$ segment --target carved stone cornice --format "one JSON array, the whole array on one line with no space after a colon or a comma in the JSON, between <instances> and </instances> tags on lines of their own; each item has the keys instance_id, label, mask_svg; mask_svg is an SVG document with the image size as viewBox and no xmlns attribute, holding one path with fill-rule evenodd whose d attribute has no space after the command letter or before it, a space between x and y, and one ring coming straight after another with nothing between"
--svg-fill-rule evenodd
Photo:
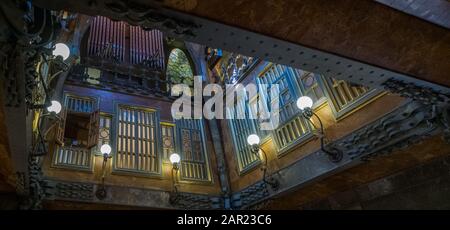
<instances>
[{"instance_id":1,"label":"carved stone cornice","mask_svg":"<svg viewBox=\"0 0 450 230\"><path fill-rule=\"evenodd\" d=\"M179 195L178 193L177 201L173 204L176 208L190 210L197 210L218 209L223 209L224 205L223 198L215 196L202 195L198 194L186 193L180 193Z\"/></svg>"},{"instance_id":2,"label":"carved stone cornice","mask_svg":"<svg viewBox=\"0 0 450 230\"><path fill-rule=\"evenodd\" d=\"M107 193L107 197L102 200L96 199L95 192L99 185L94 183L72 182L56 180L47 178L45 182L47 186L45 199L50 200L64 200L85 202L100 203L116 204L120 205L170 209L199 209L203 210L216 209L223 209L223 197L200 194L188 193L179 192L176 203L171 204L169 201L169 192L140 188L133 188L110 185L106 187Z\"/></svg>"},{"instance_id":3,"label":"carved stone cornice","mask_svg":"<svg viewBox=\"0 0 450 230\"><path fill-rule=\"evenodd\" d=\"M389 153L393 150L397 148L407 147L417 141L426 137L439 127L436 111L436 107L429 105L424 105L417 103L410 103L401 107L394 112L389 114L367 126L353 133L349 136L340 141L337 145L352 159L360 157L364 160L368 160L376 156Z\"/></svg>"},{"instance_id":4,"label":"carved stone cornice","mask_svg":"<svg viewBox=\"0 0 450 230\"><path fill-rule=\"evenodd\" d=\"M238 209L245 208L255 205L260 202L259 201L263 200L271 194L267 188L267 184L262 181L260 181L250 186L238 192L237 192L232 195L232 205L234 209Z\"/></svg>"},{"instance_id":5,"label":"carved stone cornice","mask_svg":"<svg viewBox=\"0 0 450 230\"><path fill-rule=\"evenodd\" d=\"M429 87L420 86L415 84L411 82L407 82L393 78L391 78L384 82L382 85L384 89L392 93L398 94L404 97L407 97L420 102L426 105L436 104L443 103L450 104L450 95L439 91Z\"/></svg>"},{"instance_id":6,"label":"carved stone cornice","mask_svg":"<svg viewBox=\"0 0 450 230\"><path fill-rule=\"evenodd\" d=\"M440 121L442 125L443 131L444 129L444 134L443 136L446 141L446 142L450 144L450 105L449 107L443 108L440 114Z\"/></svg>"},{"instance_id":7,"label":"carved stone cornice","mask_svg":"<svg viewBox=\"0 0 450 230\"><path fill-rule=\"evenodd\" d=\"M56 197L66 199L72 199L86 201L92 201L94 198L94 184L80 183L59 182L52 186L53 188L52 194Z\"/></svg>"}]
</instances>

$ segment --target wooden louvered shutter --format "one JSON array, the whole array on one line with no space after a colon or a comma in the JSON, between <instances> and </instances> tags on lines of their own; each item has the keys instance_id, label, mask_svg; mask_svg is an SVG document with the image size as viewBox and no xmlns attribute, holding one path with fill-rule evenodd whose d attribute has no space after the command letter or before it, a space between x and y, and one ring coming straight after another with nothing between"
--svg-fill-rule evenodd
<instances>
[{"instance_id":1,"label":"wooden louvered shutter","mask_svg":"<svg viewBox=\"0 0 450 230\"><path fill-rule=\"evenodd\" d=\"M100 116L100 112L101 111L97 110L93 112L92 112L90 116L89 128L88 141L88 146L86 147L90 148L94 147L98 144L99 130Z\"/></svg>"},{"instance_id":2,"label":"wooden louvered shutter","mask_svg":"<svg viewBox=\"0 0 450 230\"><path fill-rule=\"evenodd\" d=\"M60 117L56 131L55 135L55 139L56 143L62 146L64 145L65 123L66 125L67 110L63 108L62 107L59 118Z\"/></svg>"}]
</instances>

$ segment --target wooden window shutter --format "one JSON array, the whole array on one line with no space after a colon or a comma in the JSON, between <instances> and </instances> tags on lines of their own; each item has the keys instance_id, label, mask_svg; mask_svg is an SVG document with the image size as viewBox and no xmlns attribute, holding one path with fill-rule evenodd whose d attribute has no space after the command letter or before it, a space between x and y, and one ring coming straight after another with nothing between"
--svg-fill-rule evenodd
<instances>
[{"instance_id":1,"label":"wooden window shutter","mask_svg":"<svg viewBox=\"0 0 450 230\"><path fill-rule=\"evenodd\" d=\"M55 139L56 143L62 146L64 145L65 123L66 125L67 110L63 108L62 109L60 113L59 120L55 135Z\"/></svg>"},{"instance_id":2,"label":"wooden window shutter","mask_svg":"<svg viewBox=\"0 0 450 230\"><path fill-rule=\"evenodd\" d=\"M94 147L98 144L99 130L100 116L100 112L101 111L97 110L93 112L92 112L90 116L88 143L88 146L86 147L90 148Z\"/></svg>"}]
</instances>

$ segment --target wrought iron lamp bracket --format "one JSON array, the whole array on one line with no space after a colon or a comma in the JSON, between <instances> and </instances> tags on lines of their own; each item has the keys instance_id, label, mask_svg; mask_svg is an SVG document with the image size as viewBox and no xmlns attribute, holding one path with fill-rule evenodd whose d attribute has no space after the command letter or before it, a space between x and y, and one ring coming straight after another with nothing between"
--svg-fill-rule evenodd
<instances>
[{"instance_id":1,"label":"wrought iron lamp bracket","mask_svg":"<svg viewBox=\"0 0 450 230\"><path fill-rule=\"evenodd\" d=\"M261 167L261 169L263 172L263 182L271 186L272 190L278 190L280 185L279 181L275 178L271 176L267 176L267 155L265 151L261 148L260 148L259 144L253 144L251 147L251 151L259 158L260 158L259 153L260 150L263 154L264 155L263 164Z\"/></svg>"},{"instance_id":2,"label":"wrought iron lamp bracket","mask_svg":"<svg viewBox=\"0 0 450 230\"><path fill-rule=\"evenodd\" d=\"M319 136L318 134L320 141L321 151L327 154L331 162L336 163L340 162L343 158L343 154L342 150L332 144L325 145L325 137L323 124L319 116L310 108L305 108L302 112L302 116L309 122L314 126L314 123L310 119L314 116L319 121L320 127Z\"/></svg>"}]
</instances>

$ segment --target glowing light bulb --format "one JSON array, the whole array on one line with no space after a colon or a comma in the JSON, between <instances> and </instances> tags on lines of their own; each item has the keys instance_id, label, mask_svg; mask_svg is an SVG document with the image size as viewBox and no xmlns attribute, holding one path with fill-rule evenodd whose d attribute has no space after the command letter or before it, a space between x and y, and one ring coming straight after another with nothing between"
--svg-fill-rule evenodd
<instances>
[{"instance_id":1,"label":"glowing light bulb","mask_svg":"<svg viewBox=\"0 0 450 230\"><path fill-rule=\"evenodd\" d=\"M249 145L253 145L258 144L260 143L260 139L258 135L254 134L252 134L248 136L247 141Z\"/></svg>"},{"instance_id":2,"label":"glowing light bulb","mask_svg":"<svg viewBox=\"0 0 450 230\"><path fill-rule=\"evenodd\" d=\"M177 164L179 163L181 159L180 160L180 155L176 153L172 153L169 158L170 162L173 164Z\"/></svg>"},{"instance_id":3,"label":"glowing light bulb","mask_svg":"<svg viewBox=\"0 0 450 230\"><path fill-rule=\"evenodd\" d=\"M63 60L66 60L70 55L70 50L68 46L66 44L62 43L57 43L56 45L55 43L55 48L52 53L55 56L62 56Z\"/></svg>"},{"instance_id":4,"label":"glowing light bulb","mask_svg":"<svg viewBox=\"0 0 450 230\"><path fill-rule=\"evenodd\" d=\"M57 101L53 100L52 102L51 100L51 104L47 109L48 112L56 112L54 113L59 114L62 108L61 104Z\"/></svg>"},{"instance_id":5,"label":"glowing light bulb","mask_svg":"<svg viewBox=\"0 0 450 230\"><path fill-rule=\"evenodd\" d=\"M313 102L311 98L307 96L303 96L299 98L296 103L298 108L301 110L303 110L307 108L311 108L313 106Z\"/></svg>"},{"instance_id":6,"label":"glowing light bulb","mask_svg":"<svg viewBox=\"0 0 450 230\"><path fill-rule=\"evenodd\" d=\"M108 144L103 144L100 149L100 152L104 155L108 155L110 154L112 150L110 145Z\"/></svg>"}]
</instances>

